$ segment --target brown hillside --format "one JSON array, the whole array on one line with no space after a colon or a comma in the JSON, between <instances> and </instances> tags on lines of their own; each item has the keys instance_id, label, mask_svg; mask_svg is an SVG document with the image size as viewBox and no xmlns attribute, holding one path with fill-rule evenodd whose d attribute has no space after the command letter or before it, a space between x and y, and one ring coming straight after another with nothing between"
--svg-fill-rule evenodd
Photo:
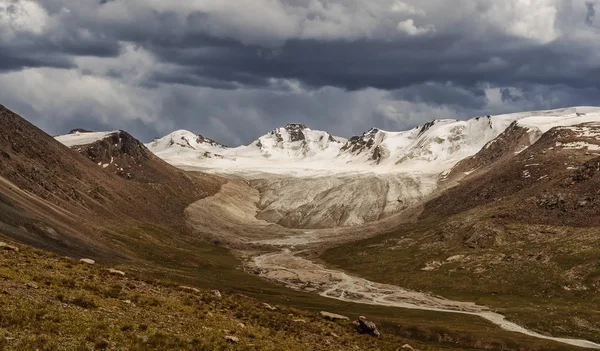
<instances>
[{"instance_id":1,"label":"brown hillside","mask_svg":"<svg viewBox=\"0 0 600 351\"><path fill-rule=\"evenodd\" d=\"M512 158L502 158L482 174L475 176L448 190L440 196L426 204L422 217L448 216L491 203L499 209L496 216L529 223L559 225L588 226L600 226L600 151L593 150L600 146L600 126L596 124L587 124L573 127L556 127L544 134L538 142Z\"/></svg>"},{"instance_id":2,"label":"brown hillside","mask_svg":"<svg viewBox=\"0 0 600 351\"><path fill-rule=\"evenodd\" d=\"M122 228L141 222L184 230L183 211L187 205L217 190L220 182L215 178L206 176L194 179L151 154L141 143L125 132L118 133L119 142L107 139L82 148L81 152L93 160L113 156L124 166L130 169L131 179L114 168L103 168L93 161L64 146L48 135L19 116L0 105L0 192L3 206L15 209L37 224L23 225L24 219L5 215L0 218L2 225L12 228L7 234L27 243L68 252L109 252L108 243L98 232L110 228Z\"/></svg>"}]
</instances>

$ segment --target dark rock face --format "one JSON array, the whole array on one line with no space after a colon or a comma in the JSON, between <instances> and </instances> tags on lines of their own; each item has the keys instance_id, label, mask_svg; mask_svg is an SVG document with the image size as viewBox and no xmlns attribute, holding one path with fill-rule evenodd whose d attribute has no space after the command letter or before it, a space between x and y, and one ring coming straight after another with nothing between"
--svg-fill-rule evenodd
<instances>
[{"instance_id":1,"label":"dark rock face","mask_svg":"<svg viewBox=\"0 0 600 351\"><path fill-rule=\"evenodd\" d=\"M285 126L286 131L290 134L290 140L291 142L302 141L306 140L306 137L302 131L308 128L305 125L296 123L292 123Z\"/></svg>"},{"instance_id":2,"label":"dark rock face","mask_svg":"<svg viewBox=\"0 0 600 351\"><path fill-rule=\"evenodd\" d=\"M355 136L349 139L347 143L340 149L343 151L348 151L348 150L352 153L358 154L364 151L368 151L374 146L375 142L375 138L379 130L376 128L372 128L361 136ZM371 159L378 162L380 161L383 155L381 148L375 147L372 152L370 156Z\"/></svg>"},{"instance_id":3,"label":"dark rock face","mask_svg":"<svg viewBox=\"0 0 600 351\"><path fill-rule=\"evenodd\" d=\"M426 132L428 130L434 125L435 125L436 121L432 121L423 125L419 131L418 136L420 136Z\"/></svg>"},{"instance_id":4,"label":"dark rock face","mask_svg":"<svg viewBox=\"0 0 600 351\"><path fill-rule=\"evenodd\" d=\"M211 139L198 134L197 137L197 142L200 143L211 145L211 146L222 147L226 148L227 146Z\"/></svg>"},{"instance_id":5,"label":"dark rock face","mask_svg":"<svg viewBox=\"0 0 600 351\"><path fill-rule=\"evenodd\" d=\"M349 150L353 153L358 152L371 148L374 144L374 139L376 135L379 131L377 128L372 128L361 136L354 136L348 140L348 142L342 147L342 151Z\"/></svg>"}]
</instances>

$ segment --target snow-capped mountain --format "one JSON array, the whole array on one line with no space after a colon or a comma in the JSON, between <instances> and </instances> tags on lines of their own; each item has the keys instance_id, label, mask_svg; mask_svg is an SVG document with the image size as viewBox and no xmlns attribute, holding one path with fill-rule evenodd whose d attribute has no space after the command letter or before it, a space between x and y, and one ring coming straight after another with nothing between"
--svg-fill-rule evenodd
<instances>
[{"instance_id":1,"label":"snow-capped mountain","mask_svg":"<svg viewBox=\"0 0 600 351\"><path fill-rule=\"evenodd\" d=\"M149 149L173 165L197 167L220 170L234 169L257 170L277 173L330 172L358 172L440 174L449 170L460 161L477 153L514 123L527 129L531 145L545 132L555 126L564 126L600 120L600 107L575 107L563 109L478 117L467 120L436 120L406 131L394 132L373 128L361 135L346 140L323 131L312 130L301 124L289 124L285 127L277 128L259 138L249 145L228 148L211 140L186 131L176 131L147 145Z\"/></svg>"},{"instance_id":2,"label":"snow-capped mountain","mask_svg":"<svg viewBox=\"0 0 600 351\"><path fill-rule=\"evenodd\" d=\"M313 130L301 124L293 123L280 128L276 128L256 140L250 144L233 148L228 148L210 139L199 136L187 131L179 130L145 145L154 153L174 165L185 166L228 168L239 168L254 169L263 167L272 169L289 167L297 168L303 165L329 162L340 154L340 150L347 140L343 138L334 136L324 131Z\"/></svg>"},{"instance_id":3,"label":"snow-capped mountain","mask_svg":"<svg viewBox=\"0 0 600 351\"><path fill-rule=\"evenodd\" d=\"M277 128L265 135L259 138L248 147L254 147L260 150L262 156L266 158L281 159L288 159L300 160L308 158L320 157L329 157L338 152L346 139L333 136L325 131L312 130L301 124L292 123L281 128Z\"/></svg>"},{"instance_id":4,"label":"snow-capped mountain","mask_svg":"<svg viewBox=\"0 0 600 351\"><path fill-rule=\"evenodd\" d=\"M197 150L220 149L226 148L227 147L211 139L198 134L195 134L186 130L177 130L162 138L154 140L153 142L149 144L154 150L166 150L170 148L185 148L193 150Z\"/></svg>"}]
</instances>

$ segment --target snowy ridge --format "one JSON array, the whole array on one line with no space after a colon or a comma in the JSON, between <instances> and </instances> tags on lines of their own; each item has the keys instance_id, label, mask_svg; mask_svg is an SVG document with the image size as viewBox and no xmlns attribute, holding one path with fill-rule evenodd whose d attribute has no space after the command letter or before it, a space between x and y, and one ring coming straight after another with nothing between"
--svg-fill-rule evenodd
<instances>
[{"instance_id":1,"label":"snowy ridge","mask_svg":"<svg viewBox=\"0 0 600 351\"><path fill-rule=\"evenodd\" d=\"M346 139L333 136L325 131L312 130L301 124L293 123L284 127L276 128L255 140L252 144L231 148L227 148L221 145L215 145L208 142L189 142L196 136L192 133L185 131L176 131L160 139L154 141L146 145L154 153L173 165L222 169L233 169L256 170L267 169L274 173L286 173L285 170L306 168L313 169L321 169L330 167L331 160L337 157ZM181 142L182 138L186 140Z\"/></svg>"},{"instance_id":2,"label":"snowy ridge","mask_svg":"<svg viewBox=\"0 0 600 351\"><path fill-rule=\"evenodd\" d=\"M63 144L68 147L87 145L106 138L119 132L120 131L100 132L81 132L77 131L70 134L56 136L55 139Z\"/></svg>"},{"instance_id":3,"label":"snowy ridge","mask_svg":"<svg viewBox=\"0 0 600 351\"><path fill-rule=\"evenodd\" d=\"M564 109L526 112L473 118L468 120L436 120L410 130L398 132L386 131L374 128L361 135L346 139L334 136L324 131L313 130L301 124L295 123L274 129L248 145L229 148L213 140L185 130L177 130L146 145L151 151L171 164L181 167L197 167L222 172L255 171L281 174L304 175L339 173L376 173L381 174L400 173L429 178L446 172L460 161L475 154L496 138L513 123L528 129L531 144L535 143L543 134L554 127L567 127L590 122L600 122L600 107L573 107ZM105 138L119 131L106 132L81 132L55 137L59 141L68 146L85 145Z\"/></svg>"},{"instance_id":4,"label":"snowy ridge","mask_svg":"<svg viewBox=\"0 0 600 351\"><path fill-rule=\"evenodd\" d=\"M496 138L513 123L529 129L531 145L537 141L541 135L553 127L573 125L600 120L600 107L573 107L558 110L536 111L473 118L468 120L436 120L406 131L394 132L373 128L361 135L346 140L323 131L312 130L301 124L292 124L272 130L249 145L232 148L226 148L211 142L194 143L195 134L184 131L177 131L147 145L149 149L168 162L177 166L196 167L226 172L233 171L255 171L284 174L305 175L336 173L400 173L431 176L440 174L449 170L460 161L475 154ZM176 141L183 137L188 141L182 143Z\"/></svg>"}]
</instances>

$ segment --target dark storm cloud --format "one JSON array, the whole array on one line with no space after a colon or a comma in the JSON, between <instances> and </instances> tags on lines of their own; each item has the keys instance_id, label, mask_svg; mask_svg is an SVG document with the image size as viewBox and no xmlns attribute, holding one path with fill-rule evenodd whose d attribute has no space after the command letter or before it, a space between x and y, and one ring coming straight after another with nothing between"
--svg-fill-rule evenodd
<instances>
[{"instance_id":1,"label":"dark storm cloud","mask_svg":"<svg viewBox=\"0 0 600 351\"><path fill-rule=\"evenodd\" d=\"M373 126L391 129L411 127L431 119L431 113L444 113L441 117L464 118L476 115L571 105L599 104L600 64L592 58L600 55L600 46L593 41L578 40L576 35L560 36L561 32L593 31L594 3L543 0L530 5L518 1L490 2L456 0L450 8L447 2L405 0L406 13L390 12L389 7L399 1L375 0L369 2L325 0L318 3L338 5L307 11L299 21L295 16L308 6L309 1L289 0L273 2L239 0L240 11L227 7L228 1L183 2L91 0L45 0L37 2L53 20L33 31L16 31L5 36L0 31L0 73L17 72L27 67L69 69L89 80L85 88L90 96L69 112L59 110L40 113L46 106L29 108L23 102L13 103L57 133L77 127L96 129L128 128L132 133L147 140L176 128L188 128L231 144L250 141L267 130L292 121L300 122L344 136L351 136ZM149 56L148 61L123 58L124 46L133 46ZM120 114L112 105L113 100L123 97L123 106L135 99L129 112ZM491 88L499 88L499 102L490 102L486 91ZM348 20L345 10L354 6L366 9ZM294 8L284 17L277 10L277 3ZM80 56L105 59L80 66ZM557 14L543 12L548 4L556 4ZM160 115L159 121L141 118L144 113ZM556 19L554 26L546 26L542 18ZM109 98L97 99L96 90L101 89ZM90 101L94 102L94 113L86 113ZM111 92L110 84L125 88ZM46 122L50 118L61 119L60 123ZM397 110L386 110L386 105L395 105ZM11 99L19 102L24 93ZM378 4L388 4L379 12ZM0 12L0 30L4 28ZM323 21L330 21L318 31Z\"/></svg>"},{"instance_id":2,"label":"dark storm cloud","mask_svg":"<svg viewBox=\"0 0 600 351\"><path fill-rule=\"evenodd\" d=\"M193 84L196 79L199 85L204 86L206 77L212 81L235 82L244 85L269 85L268 78L295 79L313 87L332 86L353 90L369 87L391 90L432 81L441 83L450 82L465 86L474 86L482 82L503 85L524 82L544 84L563 84L571 86L596 85L600 82L600 77L591 75L598 67L582 62L581 58L590 48L561 42L532 46L527 42L499 36L480 41L466 41L454 36L438 36L438 37L389 42L379 41L335 41L291 40L272 52L267 49L234 43L228 45L191 47L190 42L183 48L171 46L147 46L159 60L180 66L186 74L180 72L167 79L165 72L149 79L172 83ZM488 45L495 41L498 45Z\"/></svg>"},{"instance_id":3,"label":"dark storm cloud","mask_svg":"<svg viewBox=\"0 0 600 351\"><path fill-rule=\"evenodd\" d=\"M595 16L595 4L592 2L586 2L587 12L585 22L590 26L592 26Z\"/></svg>"},{"instance_id":4,"label":"dark storm cloud","mask_svg":"<svg viewBox=\"0 0 600 351\"><path fill-rule=\"evenodd\" d=\"M13 47L6 47L0 44L0 72L19 70L24 68L37 67L45 67L62 68L67 69L77 67L71 57L60 55L56 55L48 53L43 54L34 52L26 53L28 52L16 52Z\"/></svg>"},{"instance_id":5,"label":"dark storm cloud","mask_svg":"<svg viewBox=\"0 0 600 351\"><path fill-rule=\"evenodd\" d=\"M426 83L411 86L393 91L390 95L393 99L410 101L428 104L436 106L445 105L454 105L463 106L466 108L478 109L484 107L487 102L485 91L481 88L475 87L468 89L450 84Z\"/></svg>"},{"instance_id":6,"label":"dark storm cloud","mask_svg":"<svg viewBox=\"0 0 600 351\"><path fill-rule=\"evenodd\" d=\"M50 33L42 38L29 38L28 45L16 46L3 52L33 52L40 61L44 54L83 55L110 57L119 55L119 41L132 42L148 50L160 61L177 67L166 71L153 72L147 78L147 85L158 83L174 83L223 89L231 89L242 86L269 86L271 78L298 80L311 87L333 86L348 90L355 90L370 87L387 90L393 90L427 82L452 82L460 86L475 86L482 82L501 85L529 82L533 84L564 84L568 86L597 85L600 78L589 79L596 68L580 59L590 48L573 42L562 43L558 40L545 44L539 44L502 33L490 32L483 38L469 35L466 24L464 31L388 39L327 40L309 39L289 39L273 47L256 44L247 44L230 37L217 37L209 33L207 26L211 19L210 14L199 11L189 13L183 20L170 11L142 11L140 16L146 16L134 23L105 24L101 21L86 23L69 17L56 33ZM587 3L587 21L593 20L594 8L592 3ZM490 6L482 7L478 11L488 11ZM51 60L47 66L56 66L55 60ZM494 58L504 64L494 65ZM56 6L48 7L58 12ZM23 67L16 64L15 69ZM103 0L102 4L111 5ZM80 34L85 29L85 36Z\"/></svg>"},{"instance_id":7,"label":"dark storm cloud","mask_svg":"<svg viewBox=\"0 0 600 351\"><path fill-rule=\"evenodd\" d=\"M61 30L46 36L42 36L29 33L19 33L9 41L2 41L0 36L0 70L18 70L29 67L76 68L74 56L117 57L121 52L121 44L113 38L105 38L90 36L74 30Z\"/></svg>"}]
</instances>

